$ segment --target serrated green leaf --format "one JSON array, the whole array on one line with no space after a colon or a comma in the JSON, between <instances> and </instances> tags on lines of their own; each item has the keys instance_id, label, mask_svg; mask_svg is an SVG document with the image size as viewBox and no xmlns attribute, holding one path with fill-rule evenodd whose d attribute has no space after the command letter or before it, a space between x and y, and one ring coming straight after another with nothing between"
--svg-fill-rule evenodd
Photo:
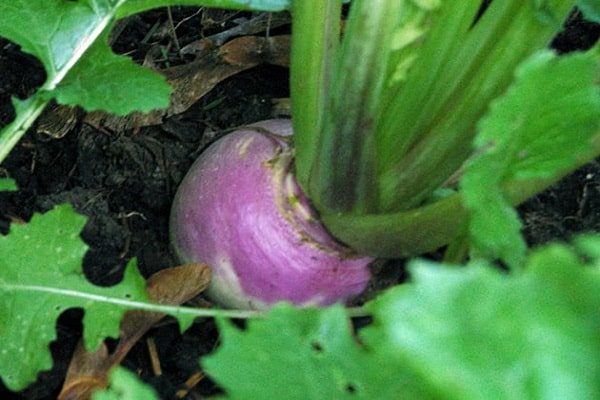
<instances>
[{"instance_id":1,"label":"serrated green leaf","mask_svg":"<svg viewBox=\"0 0 600 400\"><path fill-rule=\"evenodd\" d=\"M338 398L345 395L348 385L356 385L352 377L345 374L341 365L335 362L340 355L353 351L357 357L358 348L353 342L343 310L337 307L326 311L309 310L302 312L296 311L291 306L283 305L271 312L265 320L249 321L248 335L225 320L220 320L219 324L223 345L214 356L203 359L202 364L213 377L225 387L230 398L246 399L250 398L323 399ZM271 384L265 384L265 377L269 377ZM250 365L260 365L260 368L251 368ZM246 367L241 367L242 360Z\"/></svg>"},{"instance_id":2,"label":"serrated green leaf","mask_svg":"<svg viewBox=\"0 0 600 400\"><path fill-rule=\"evenodd\" d=\"M164 77L132 62L129 58L114 54L105 40L118 9L127 2L123 0L93 0L72 2L52 0L48 1L34 0L30 1L3 2L0 6L0 15L3 15L3 24L0 24L0 36L4 36L21 45L23 50L37 57L43 64L48 76L43 89L48 100L55 96L60 104L79 105L89 111L101 109L115 114L124 115L136 110L146 112L151 110L168 106L170 89Z\"/></svg>"},{"instance_id":3,"label":"serrated green leaf","mask_svg":"<svg viewBox=\"0 0 600 400\"><path fill-rule=\"evenodd\" d=\"M15 179L4 178L0 178L0 192L3 191L14 191L18 190L17 183L13 180Z\"/></svg>"},{"instance_id":4,"label":"serrated green leaf","mask_svg":"<svg viewBox=\"0 0 600 400\"><path fill-rule=\"evenodd\" d=\"M481 156L478 160L486 168L465 174L461 182L461 187L465 194L463 198L469 211L469 231L472 256L476 258L481 257L492 259L502 259L508 266L516 267L520 264L527 248L526 244L520 233L522 224L517 213L506 198L501 187L501 178L495 171L501 171L504 166L497 158Z\"/></svg>"},{"instance_id":5,"label":"serrated green leaf","mask_svg":"<svg viewBox=\"0 0 600 400\"><path fill-rule=\"evenodd\" d=\"M578 6L584 14L585 18L596 23L600 23L600 2L597 0L578 0Z\"/></svg>"},{"instance_id":6,"label":"serrated green leaf","mask_svg":"<svg viewBox=\"0 0 600 400\"><path fill-rule=\"evenodd\" d=\"M46 70L47 78L39 91L26 101L28 106L17 109L15 120L0 131L0 163L40 114L47 102L56 97L62 104L79 105L88 110L102 109L112 113L123 115L135 110L147 111L168 106L168 89L164 77L136 66L126 58L113 54L104 38L116 20L119 8L126 4L127 0L97 0L75 1L53 0L17 0L8 2L0 2L0 14L2 18L0 25L0 36L6 37L21 46L22 50L38 58Z\"/></svg>"},{"instance_id":7,"label":"serrated green leaf","mask_svg":"<svg viewBox=\"0 0 600 400\"><path fill-rule=\"evenodd\" d=\"M46 0L12 0L0 3L0 14L3 18L0 28L0 35L5 37L19 44L24 52L32 54L42 62L48 74L48 79L52 80L59 71L67 66L74 54L80 50L85 50L86 44L90 38L94 39L93 34L94 30L108 24L107 16L97 14L86 2L74 1ZM103 3L110 4L107 0L101 2Z\"/></svg>"},{"instance_id":8,"label":"serrated green leaf","mask_svg":"<svg viewBox=\"0 0 600 400\"><path fill-rule=\"evenodd\" d=\"M597 85L598 56L594 52L580 53L559 57L549 51L544 51L532 56L517 70L515 81L506 93L492 104L490 111L480 124L480 131L475 140L475 146L480 154L469 163L461 182L465 203L470 212L470 232L474 254L490 258L499 258L512 267L518 266L525 252L525 243L519 232L521 225L517 215L504 195L505 185L511 181L536 178L551 178L570 166L576 164L579 158L589 152L591 141L600 128L600 91Z\"/></svg>"},{"instance_id":9,"label":"serrated green leaf","mask_svg":"<svg viewBox=\"0 0 600 400\"><path fill-rule=\"evenodd\" d=\"M69 205L61 205L43 215L34 214L29 224L12 226L8 235L0 237L0 344L0 377L10 390L21 390L34 380L38 372L52 367L52 359L48 345L56 338L55 328L56 320L63 311L70 308L80 308L84 310L83 323L84 327L83 338L88 351L92 351L107 337L117 338L122 317L126 311L134 309L169 314L177 319L182 331L188 328L197 317L213 317L217 315L247 318L253 313L233 310L201 309L152 303L148 299L145 289L146 282L137 270L135 259L130 261L119 284L109 287L96 286L87 281L82 270L82 260L88 246L78 236L87 219L76 214Z\"/></svg>"},{"instance_id":10,"label":"serrated green leaf","mask_svg":"<svg viewBox=\"0 0 600 400\"><path fill-rule=\"evenodd\" d=\"M134 399L153 400L158 400L159 398L154 390L149 386L144 384L133 372L121 367L116 367L110 374L109 388L103 390L94 392L92 395L92 400L130 400Z\"/></svg>"},{"instance_id":11,"label":"serrated green leaf","mask_svg":"<svg viewBox=\"0 0 600 400\"><path fill-rule=\"evenodd\" d=\"M130 59L113 53L103 40L98 40L65 77L57 87L53 94L59 103L72 105L77 104L88 111L102 110L119 115L125 115L134 111L148 112L154 109L167 107L169 103L169 96L171 89L164 76L136 64Z\"/></svg>"},{"instance_id":12,"label":"serrated green leaf","mask_svg":"<svg viewBox=\"0 0 600 400\"><path fill-rule=\"evenodd\" d=\"M366 306L373 316L373 323L359 331L359 341L354 337L342 307L317 310L299 310L282 304L260 319L249 321L244 332L226 320L218 320L223 344L214 354L203 359L201 364L226 392L225 398L340 399L344 398L385 399L391 398L414 399L594 399L600 396L600 277L597 266L600 258L600 236L577 239L575 247L557 244L535 250L528 258L525 269L508 275L483 262L475 262L467 267L456 267L420 260L410 263L413 282L393 288Z\"/></svg>"},{"instance_id":13,"label":"serrated green leaf","mask_svg":"<svg viewBox=\"0 0 600 400\"><path fill-rule=\"evenodd\" d=\"M399 370L410 369L417 376L415 383L425 381L437 389L440 399L600 399L600 275L595 270L583 267L582 262L566 245L555 245L533 253L525 273L507 275L479 262L466 268L445 266L425 261L415 261L410 266L414 282L391 290L369 305L374 317L374 323L360 332L362 343L373 348L381 358L394 358Z\"/></svg>"},{"instance_id":14,"label":"serrated green leaf","mask_svg":"<svg viewBox=\"0 0 600 400\"><path fill-rule=\"evenodd\" d=\"M219 320L222 345L214 354L202 359L202 364L208 372L225 390L229 399L328 399L390 399L394 398L425 399L433 397L422 386L410 384L412 377L401 372L393 373L395 366L389 364L386 358L382 358L359 345L353 336L348 319L341 305L321 310L314 309L299 310L287 305L280 305L263 318L249 321L247 329L244 333L225 320Z\"/></svg>"},{"instance_id":15,"label":"serrated green leaf","mask_svg":"<svg viewBox=\"0 0 600 400\"><path fill-rule=\"evenodd\" d=\"M117 337L120 320L124 312L132 308L125 305L126 301L146 301L145 281L136 271L135 263L130 263L122 282L112 287L102 287L94 286L86 280L81 268L82 259L87 247L78 236L87 218L75 213L69 205L61 205L43 215L34 215L28 225L12 225L10 234L0 237L0 314L0 340L2 347L0 354L0 375L7 387L18 391L34 380L39 370L51 368L52 360L48 345L56 337L55 330L56 319L65 309L79 307L84 309L84 338L88 349L95 349L106 336Z\"/></svg>"},{"instance_id":16,"label":"serrated green leaf","mask_svg":"<svg viewBox=\"0 0 600 400\"><path fill-rule=\"evenodd\" d=\"M588 259L591 260L590 263L600 270L600 235L596 234L595 235L590 234L578 237L576 237L573 241L576 245L578 250Z\"/></svg>"}]
</instances>

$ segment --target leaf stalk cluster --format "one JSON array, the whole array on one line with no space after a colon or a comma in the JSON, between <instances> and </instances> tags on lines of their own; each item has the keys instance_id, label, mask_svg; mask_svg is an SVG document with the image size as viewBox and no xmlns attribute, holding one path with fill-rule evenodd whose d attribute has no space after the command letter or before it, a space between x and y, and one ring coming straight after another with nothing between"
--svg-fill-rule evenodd
<instances>
[{"instance_id":1,"label":"leaf stalk cluster","mask_svg":"<svg viewBox=\"0 0 600 400\"><path fill-rule=\"evenodd\" d=\"M480 121L490 113L490 104L502 96L515 81L515 70L537 52L547 47L577 1L571 0L524 1L519 0L495 1L483 8L481 2L356 0L352 2L343 33L338 30L340 2L320 1L294 3L291 85L295 135L297 178L332 233L355 249L374 256L405 256L409 248L414 255L447 244L455 237L465 213L459 194L433 205L436 193L442 189L455 189L467 161L478 155L471 144L480 130ZM531 184L536 192L527 191L532 196L564 175L557 169L543 185ZM505 182L506 192L516 192L510 183ZM588 161L598 154L598 150L587 154ZM524 201L520 197L509 201L514 204ZM543 132L528 132L527 135L543 135ZM528 187L527 181L516 186Z\"/></svg>"}]
</instances>

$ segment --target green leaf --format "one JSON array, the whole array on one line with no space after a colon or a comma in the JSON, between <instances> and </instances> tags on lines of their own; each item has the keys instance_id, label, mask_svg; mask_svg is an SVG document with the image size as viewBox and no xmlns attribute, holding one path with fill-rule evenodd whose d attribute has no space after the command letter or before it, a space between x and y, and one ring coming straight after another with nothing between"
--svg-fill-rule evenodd
<instances>
[{"instance_id":1,"label":"green leaf","mask_svg":"<svg viewBox=\"0 0 600 400\"><path fill-rule=\"evenodd\" d=\"M0 36L4 36L20 45L22 50L35 56L42 62L48 74L48 79L52 80L64 69L69 69L68 65L79 51L85 50L90 40L95 40L94 32L97 27L101 29L108 24L110 16L98 14L87 4L81 1L35 0L15 0L0 3L0 13L3 17L3 21L0 25ZM101 2L109 4L106 0Z\"/></svg>"},{"instance_id":2,"label":"green leaf","mask_svg":"<svg viewBox=\"0 0 600 400\"><path fill-rule=\"evenodd\" d=\"M133 111L147 112L157 108L166 108L169 104L169 96L171 89L164 76L136 64L131 59L114 54L103 40L98 40L88 51L66 76L53 93L59 103L64 104L77 104L89 111L96 110L103 110L120 115L125 115Z\"/></svg>"},{"instance_id":3,"label":"green leaf","mask_svg":"<svg viewBox=\"0 0 600 400\"><path fill-rule=\"evenodd\" d=\"M338 306L322 310L313 309L299 310L282 303L262 319L250 320L246 332L241 331L228 321L219 319L219 327L223 344L213 355L203 358L201 362L208 372L225 390L229 399L328 399L374 399L411 398L418 399L431 397L422 387L409 387L411 376L401 373L392 373L397 366L390 365L385 358L376 357L357 343L353 336L349 322L342 307Z\"/></svg>"},{"instance_id":4,"label":"green leaf","mask_svg":"<svg viewBox=\"0 0 600 400\"><path fill-rule=\"evenodd\" d=\"M46 70L47 79L39 91L29 99L15 103L16 119L0 131L0 162L4 159L40 114L47 103L55 97L60 104L79 105L88 111L100 109L123 116L135 110L144 112L167 106L170 89L163 76L136 65L128 58L113 54L105 40L116 19L149 9L170 5L192 5L275 11L291 8L291 0L152 0L148 1L134 0L87 0L83 1L49 0L16 0L0 2L0 13L2 20L0 27L0 35L20 45L22 50L38 58Z\"/></svg>"},{"instance_id":5,"label":"green leaf","mask_svg":"<svg viewBox=\"0 0 600 400\"><path fill-rule=\"evenodd\" d=\"M105 39L110 29L116 20L119 9L128 0L98 0L76 1L54 0L17 0L0 3L0 13L2 20L0 27L0 35L20 45L22 50L38 58L46 71L47 79L38 92L28 99L19 103L20 107L16 107L16 119L0 132L0 162L4 159L52 98L57 98L60 103L82 106L86 110L103 109L108 112L123 115L135 110L147 111L168 106L169 89L163 77L136 65L127 58L113 54Z\"/></svg>"},{"instance_id":6,"label":"green leaf","mask_svg":"<svg viewBox=\"0 0 600 400\"><path fill-rule=\"evenodd\" d=\"M47 80L43 88L46 93L46 98L57 97L59 103L81 106L87 110L101 109L123 115L135 110L146 111L153 109L167 107L170 90L163 77L135 64L129 58L115 55L104 40L119 8L126 1L95 0L74 2L51 0L39 0L25 1L17 0L0 4L0 12L3 16L3 22L0 26L0 36L4 36L20 45L24 51L36 56L42 63L47 73ZM58 88L56 93L51 91Z\"/></svg>"},{"instance_id":7,"label":"green leaf","mask_svg":"<svg viewBox=\"0 0 600 400\"><path fill-rule=\"evenodd\" d=\"M16 182L12 179L6 178L0 178L0 192L5 191L17 191L18 189Z\"/></svg>"},{"instance_id":8,"label":"green leaf","mask_svg":"<svg viewBox=\"0 0 600 400\"><path fill-rule=\"evenodd\" d=\"M109 287L96 286L87 281L81 268L83 256L87 248L78 235L87 219L75 213L69 205L62 205L43 215L35 214L29 223L24 225L12 225L10 234L0 237L0 330L0 377L11 390L23 389L34 380L38 372L53 366L48 344L56 338L55 329L56 320L63 311L69 308L81 308L85 311L83 321L84 329L83 338L87 349L92 351L107 337L117 337L123 312L134 309L169 314L177 319L182 331L188 328L197 317L213 317L217 315L232 318L248 318L259 312L182 307L150 303L145 291L145 279L138 273L135 260L131 260L125 270L123 279L119 284Z\"/></svg>"},{"instance_id":9,"label":"green leaf","mask_svg":"<svg viewBox=\"0 0 600 400\"><path fill-rule=\"evenodd\" d=\"M133 372L121 367L116 367L110 374L109 387L105 390L93 392L92 397L93 400L130 400L134 399L153 400L158 400L159 398L155 391L149 386L143 383Z\"/></svg>"},{"instance_id":10,"label":"green leaf","mask_svg":"<svg viewBox=\"0 0 600 400\"><path fill-rule=\"evenodd\" d=\"M585 18L596 23L600 23L600 2L597 0L579 0L578 6L584 14Z\"/></svg>"},{"instance_id":11,"label":"green leaf","mask_svg":"<svg viewBox=\"0 0 600 400\"><path fill-rule=\"evenodd\" d=\"M511 266L518 266L525 252L525 243L519 232L521 224L505 193L506 187L517 181L558 177L563 170L577 164L580 158L590 152L592 138L597 135L600 128L600 92L597 83L598 56L595 52L580 53L559 57L549 51L543 51L531 57L517 70L515 81L506 94L493 103L488 115L480 123L480 131L475 140L475 146L480 154L469 163L461 182L465 205L470 211L470 233L475 254L490 258L499 258Z\"/></svg>"},{"instance_id":12,"label":"green leaf","mask_svg":"<svg viewBox=\"0 0 600 400\"><path fill-rule=\"evenodd\" d=\"M507 275L481 263L475 263L465 268L445 266L425 261L414 261L410 266L414 283L392 289L369 305L375 323L361 331L361 337L366 346L372 346L381 358L394 358L400 370L411 369L418 377L416 382L424 380L439 390L439 398L454 399L600 399L600 278L599 269L586 268L576 254L567 245L554 245L533 252L525 272Z\"/></svg>"},{"instance_id":13,"label":"green leaf","mask_svg":"<svg viewBox=\"0 0 600 400\"><path fill-rule=\"evenodd\" d=\"M600 399L600 235L578 238L573 246L554 244L533 251L526 261L526 268L509 275L483 262L474 262L466 267L450 266L417 259L409 264L413 282L392 288L365 307L372 313L373 323L358 331L358 340L354 337L346 314L340 306L323 309L300 310L281 304L262 318L249 321L244 331L225 320L219 320L222 343L215 353L200 360L206 370L226 392L225 398L237 399L260 398L311 399L482 399Z\"/></svg>"},{"instance_id":14,"label":"green leaf","mask_svg":"<svg viewBox=\"0 0 600 400\"><path fill-rule=\"evenodd\" d=\"M146 301L145 282L136 270L135 262L130 264L121 283L110 288L94 286L87 281L81 269L82 258L87 248L78 235L87 219L74 213L70 206L62 205L43 215L34 215L28 225L12 225L10 235L0 237L0 315L0 340L3 344L0 353L0 373L7 387L18 391L34 380L38 371L51 368L52 360L48 345L56 337L55 330L56 319L65 309L77 307L84 308L84 340L89 351L96 348L106 336L117 337L121 317L126 310L131 308L119 303L126 301Z\"/></svg>"},{"instance_id":15,"label":"green leaf","mask_svg":"<svg viewBox=\"0 0 600 400\"><path fill-rule=\"evenodd\" d=\"M600 236L597 234L593 235L590 234L578 237L577 237L572 241L577 245L577 249L589 260L594 264L596 268L600 268Z\"/></svg>"}]
</instances>

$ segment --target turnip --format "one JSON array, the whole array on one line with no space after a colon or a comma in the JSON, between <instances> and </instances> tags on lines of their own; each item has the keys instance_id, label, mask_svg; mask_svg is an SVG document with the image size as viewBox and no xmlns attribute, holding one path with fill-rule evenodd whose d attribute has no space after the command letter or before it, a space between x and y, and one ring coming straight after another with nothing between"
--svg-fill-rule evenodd
<instances>
[{"instance_id":1,"label":"turnip","mask_svg":"<svg viewBox=\"0 0 600 400\"><path fill-rule=\"evenodd\" d=\"M175 198L171 214L171 240L178 256L185 262L205 262L212 268L212 281L206 295L222 306L245 309L264 309L279 301L288 301L299 306L323 306L346 300L364 291L370 276L368 267L372 258L357 255L334 239L318 220L318 216L297 184L292 170L293 150L290 145L292 129L290 120L264 121L232 133L217 141L201 154L182 181Z\"/></svg>"}]
</instances>

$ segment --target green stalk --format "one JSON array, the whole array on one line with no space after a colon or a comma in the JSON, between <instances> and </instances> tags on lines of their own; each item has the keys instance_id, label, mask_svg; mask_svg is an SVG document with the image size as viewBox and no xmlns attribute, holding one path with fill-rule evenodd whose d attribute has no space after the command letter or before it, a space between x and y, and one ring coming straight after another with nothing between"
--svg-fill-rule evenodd
<instances>
[{"instance_id":1,"label":"green stalk","mask_svg":"<svg viewBox=\"0 0 600 400\"><path fill-rule=\"evenodd\" d=\"M323 116L325 108L326 93L325 89L330 84L332 65L336 62L340 38L341 0L313 0L311 1L294 1L292 10L293 16L293 37L291 51L290 87L292 108L294 117L292 121L294 130L296 177L301 187L307 192L308 183L311 168L315 161L319 137L322 127Z\"/></svg>"},{"instance_id":2,"label":"green stalk","mask_svg":"<svg viewBox=\"0 0 600 400\"><path fill-rule=\"evenodd\" d=\"M410 208L417 205L455 172L471 151L469 144L476 133L476 124L486 111L491 100L503 92L512 80L515 67L535 50L546 46L574 4L572 0L551 0L544 2L510 0L493 2L480 21L459 40L460 48L454 47L452 53L443 52L443 60L433 57L417 61L413 67L416 72L382 116L382 122L378 137L380 212L391 212ZM424 54L435 53L436 38L445 28L444 24L437 24L431 34L429 45L424 47ZM464 15L452 12L452 7L443 11L450 27L454 15L464 21ZM397 140L398 135L406 135L409 140ZM435 71L429 78L423 71Z\"/></svg>"},{"instance_id":3,"label":"green stalk","mask_svg":"<svg viewBox=\"0 0 600 400\"><path fill-rule=\"evenodd\" d=\"M392 86L385 93L387 107L382 109L379 116L381 122L377 135L379 164L382 168L401 159L423 130L417 123L420 117L432 116L431 102L441 103L441 99L430 95L441 89L448 91L457 85L453 80L443 81L445 71L448 67L448 62L452 60L463 46L470 27L474 20L481 1L444 1L438 9L429 13L429 30L425 32L425 39L418 49L417 57L408 72L408 79ZM428 29L423 25L422 29Z\"/></svg>"},{"instance_id":4,"label":"green stalk","mask_svg":"<svg viewBox=\"0 0 600 400\"><path fill-rule=\"evenodd\" d=\"M39 93L31 98L23 101L12 101L16 111L16 119L0 131L0 163L4 160L43 111L49 100L42 99Z\"/></svg>"},{"instance_id":5,"label":"green stalk","mask_svg":"<svg viewBox=\"0 0 600 400\"><path fill-rule=\"evenodd\" d=\"M457 234L466 215L459 195L455 194L426 206L416 209L398 213L357 215L343 214L322 216L321 220L332 234L338 239L359 253L382 258L400 258L422 254L432 251L450 242Z\"/></svg>"},{"instance_id":6,"label":"green stalk","mask_svg":"<svg viewBox=\"0 0 600 400\"><path fill-rule=\"evenodd\" d=\"M464 224L467 213L463 206L460 193L456 193L435 202L412 210L392 213L364 215L327 215L322 217L322 221L334 236L362 254L385 258L399 258L419 255L433 251L449 243L464 232ZM503 184L504 195L511 204L516 206L546 189L574 170L588 163L600 155L600 130L594 137L587 152L579 155L571 166L555 171L554 174L542 177L513 179Z\"/></svg>"},{"instance_id":7,"label":"green stalk","mask_svg":"<svg viewBox=\"0 0 600 400\"><path fill-rule=\"evenodd\" d=\"M396 0L355 0L352 5L345 31L338 61L334 67L333 78L327 88L322 129L316 149L317 153L310 174L308 185L308 194L318 210L325 214L341 212L363 213L373 211L377 202L375 133L382 92L385 86L389 58L392 50L390 45L398 20L398 16L403 3Z\"/></svg>"}]
</instances>

